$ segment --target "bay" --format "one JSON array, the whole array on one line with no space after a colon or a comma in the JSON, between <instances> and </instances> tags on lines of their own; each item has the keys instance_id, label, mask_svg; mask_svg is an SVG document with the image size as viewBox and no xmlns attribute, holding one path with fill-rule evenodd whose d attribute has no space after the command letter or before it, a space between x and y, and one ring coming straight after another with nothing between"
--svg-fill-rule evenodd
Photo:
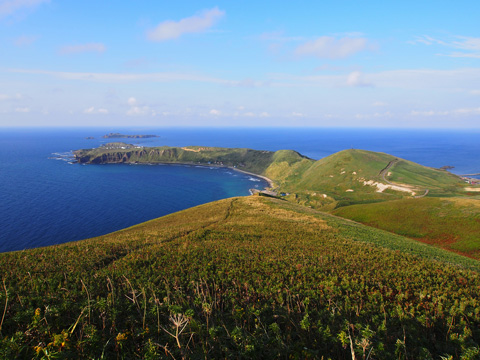
<instances>
[{"instance_id":1,"label":"bay","mask_svg":"<svg viewBox=\"0 0 480 360\"><path fill-rule=\"evenodd\" d=\"M69 164L68 155L71 150L95 147L114 140L100 137L112 131L131 134L158 134L159 138L139 139L126 139L122 141L147 146L188 146L193 145L250 148L264 150L292 149L314 159L319 159L344 149L353 148L384 152L431 167L454 166L452 172L458 174L480 173L480 132L476 130L410 130L400 129L270 128L151 128L133 127L129 128L0 128L0 252L55 244L97 236L193 206L228 197L246 195L251 187L261 188L267 185L263 181L229 169L188 166L156 165L89 165ZM95 139L87 140L92 135Z\"/></svg>"}]
</instances>

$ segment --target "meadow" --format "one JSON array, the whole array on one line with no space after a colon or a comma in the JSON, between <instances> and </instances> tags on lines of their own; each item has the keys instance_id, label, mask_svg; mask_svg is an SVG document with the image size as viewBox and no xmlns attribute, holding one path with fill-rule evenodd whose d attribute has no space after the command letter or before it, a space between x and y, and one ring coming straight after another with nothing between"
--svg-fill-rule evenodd
<instances>
[{"instance_id":1,"label":"meadow","mask_svg":"<svg viewBox=\"0 0 480 360\"><path fill-rule=\"evenodd\" d=\"M256 196L227 199L193 208L101 237L57 246L0 254L2 281L0 295L1 323L0 353L2 358L72 358L157 359L207 358L366 359L477 359L480 355L480 267L477 261L396 235L277 199Z\"/></svg>"},{"instance_id":2,"label":"meadow","mask_svg":"<svg viewBox=\"0 0 480 360\"><path fill-rule=\"evenodd\" d=\"M433 245L447 249L480 260L480 205L478 200L463 198L442 198L428 197L420 199L404 199L381 203L348 206L333 211L334 214L360 222L364 224L389 231Z\"/></svg>"}]
</instances>

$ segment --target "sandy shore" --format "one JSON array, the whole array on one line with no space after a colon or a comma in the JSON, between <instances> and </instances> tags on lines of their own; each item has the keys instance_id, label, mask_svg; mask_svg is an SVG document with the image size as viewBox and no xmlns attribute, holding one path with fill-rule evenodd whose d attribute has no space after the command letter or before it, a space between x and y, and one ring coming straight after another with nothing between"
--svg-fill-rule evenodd
<instances>
[{"instance_id":1,"label":"sandy shore","mask_svg":"<svg viewBox=\"0 0 480 360\"><path fill-rule=\"evenodd\" d=\"M260 178L268 182L269 186L267 187L272 188L274 187L274 181L264 176L253 173L238 169L239 168L227 167L229 168L236 171L246 174L256 177Z\"/></svg>"}]
</instances>

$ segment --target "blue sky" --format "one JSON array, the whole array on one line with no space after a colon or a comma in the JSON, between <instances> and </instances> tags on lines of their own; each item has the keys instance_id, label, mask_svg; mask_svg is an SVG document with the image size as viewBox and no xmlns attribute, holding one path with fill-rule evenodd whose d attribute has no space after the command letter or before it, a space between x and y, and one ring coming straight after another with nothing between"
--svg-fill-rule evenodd
<instances>
[{"instance_id":1,"label":"blue sky","mask_svg":"<svg viewBox=\"0 0 480 360\"><path fill-rule=\"evenodd\" d=\"M301 1L284 3L271 1L146 1L0 0L0 126L267 126L474 128L480 128L480 1Z\"/></svg>"}]
</instances>

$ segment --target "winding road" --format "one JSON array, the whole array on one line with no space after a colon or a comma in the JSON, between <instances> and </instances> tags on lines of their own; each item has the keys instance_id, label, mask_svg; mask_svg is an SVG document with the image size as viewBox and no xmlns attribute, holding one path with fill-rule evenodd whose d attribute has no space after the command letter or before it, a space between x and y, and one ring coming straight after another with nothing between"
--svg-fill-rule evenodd
<instances>
[{"instance_id":1,"label":"winding road","mask_svg":"<svg viewBox=\"0 0 480 360\"><path fill-rule=\"evenodd\" d=\"M388 163L388 164L384 169L380 171L379 175L383 181L390 185L396 185L394 184L385 178L386 175L389 169L393 167L395 164L399 162L399 159L396 158ZM429 189L426 189L424 194L422 195L414 196L415 200L416 199L424 197L429 194Z\"/></svg>"}]
</instances>

